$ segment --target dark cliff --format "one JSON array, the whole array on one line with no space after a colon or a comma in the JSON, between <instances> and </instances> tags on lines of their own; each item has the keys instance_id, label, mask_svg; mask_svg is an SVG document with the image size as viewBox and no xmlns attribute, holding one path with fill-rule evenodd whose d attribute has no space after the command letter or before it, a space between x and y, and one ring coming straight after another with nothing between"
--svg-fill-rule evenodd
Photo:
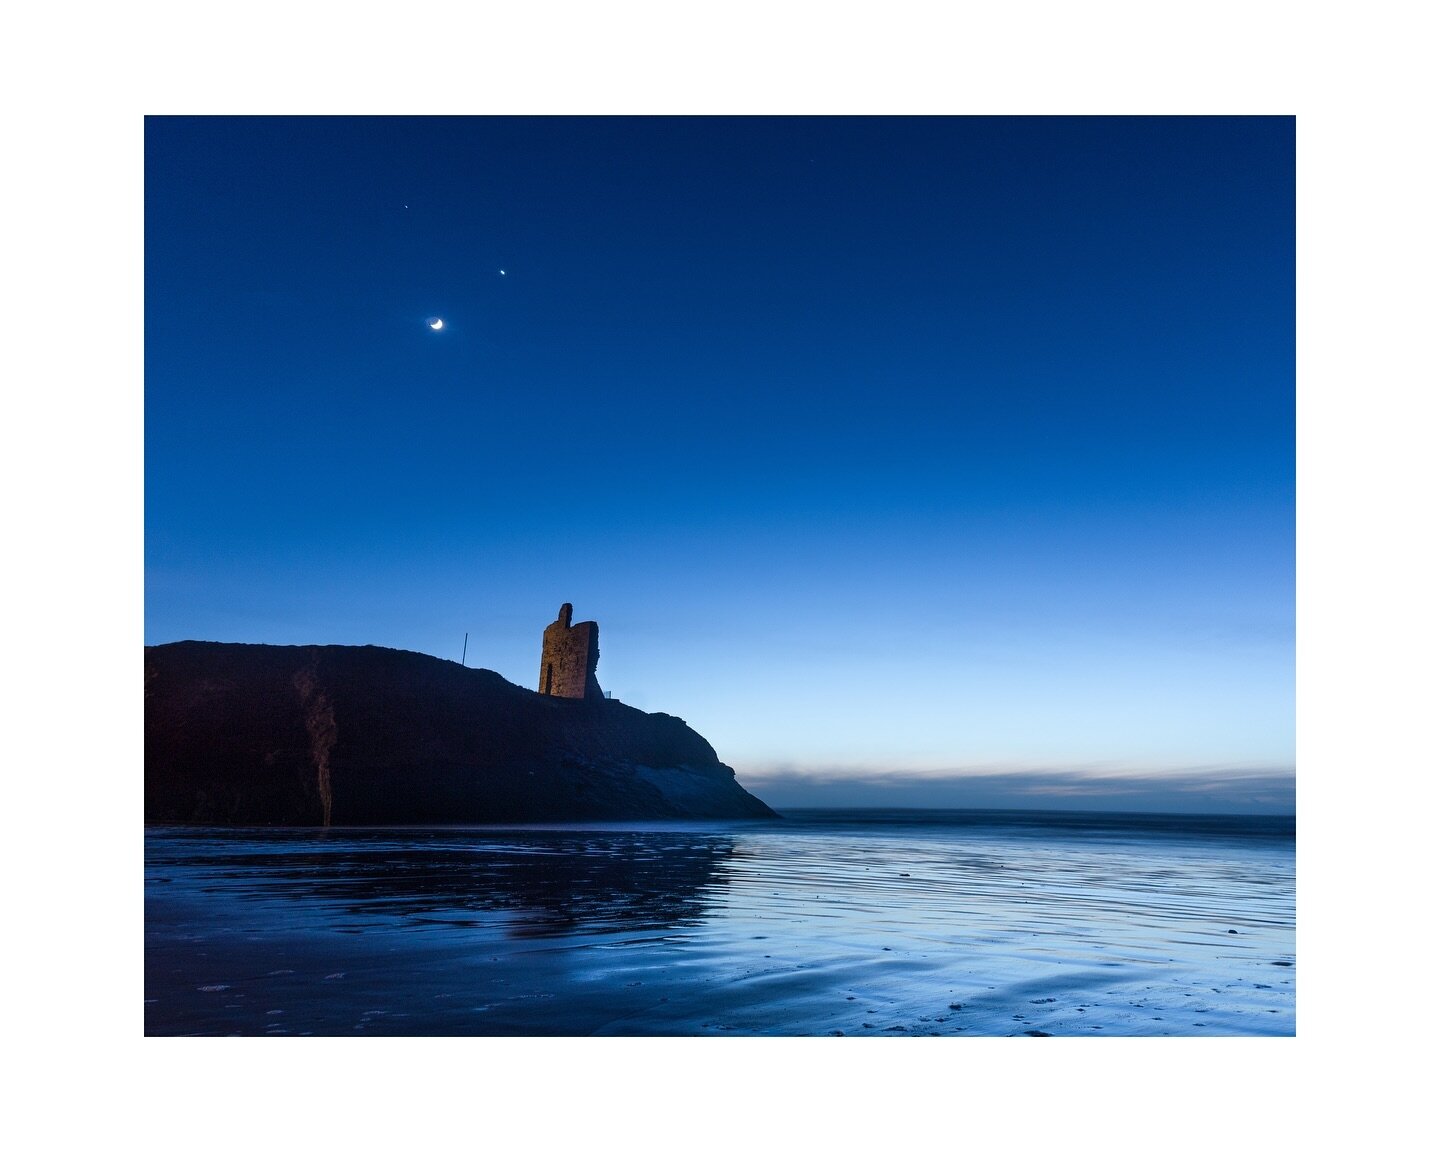
<instances>
[{"instance_id":1,"label":"dark cliff","mask_svg":"<svg viewBox=\"0 0 1440 1152\"><path fill-rule=\"evenodd\" d=\"M599 819L770 818L775 813L741 787L708 743L677 717L642 712L616 701L550 698L512 684L497 674L410 652L366 646L282 646L183 642L145 648L145 819L157 823L325 825L520 822Z\"/></svg>"}]
</instances>

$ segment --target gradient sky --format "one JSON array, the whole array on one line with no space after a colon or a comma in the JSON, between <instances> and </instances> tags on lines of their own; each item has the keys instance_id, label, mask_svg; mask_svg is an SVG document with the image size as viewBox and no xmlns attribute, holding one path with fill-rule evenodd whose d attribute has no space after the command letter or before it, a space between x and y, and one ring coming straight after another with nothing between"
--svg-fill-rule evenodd
<instances>
[{"instance_id":1,"label":"gradient sky","mask_svg":"<svg viewBox=\"0 0 1440 1152\"><path fill-rule=\"evenodd\" d=\"M909 803L1270 811L1294 809L1294 121L1288 118L150 119L146 128L146 639L387 645L458 659L468 630L469 662L534 688L541 631L566 599L601 627L600 683L629 704L683 716L758 795L774 804Z\"/></svg>"}]
</instances>

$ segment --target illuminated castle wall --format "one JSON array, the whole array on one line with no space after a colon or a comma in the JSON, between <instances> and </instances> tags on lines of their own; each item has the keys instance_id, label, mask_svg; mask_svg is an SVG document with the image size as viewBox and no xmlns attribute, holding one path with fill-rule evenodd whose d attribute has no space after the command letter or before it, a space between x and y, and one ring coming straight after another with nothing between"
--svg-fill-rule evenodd
<instances>
[{"instance_id":1,"label":"illuminated castle wall","mask_svg":"<svg viewBox=\"0 0 1440 1152\"><path fill-rule=\"evenodd\" d=\"M580 699L603 699L603 694L595 674L599 656L598 639L598 624L591 620L572 625L572 604L566 603L561 606L557 620L544 629L539 686L540 694Z\"/></svg>"}]
</instances>

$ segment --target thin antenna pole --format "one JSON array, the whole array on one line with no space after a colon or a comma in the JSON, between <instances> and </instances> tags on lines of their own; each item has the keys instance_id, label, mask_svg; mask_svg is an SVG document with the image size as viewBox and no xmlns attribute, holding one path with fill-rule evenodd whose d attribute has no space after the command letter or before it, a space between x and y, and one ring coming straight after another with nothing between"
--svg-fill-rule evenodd
<instances>
[{"instance_id":1,"label":"thin antenna pole","mask_svg":"<svg viewBox=\"0 0 1440 1152\"><path fill-rule=\"evenodd\" d=\"M466 654L468 651L468 632L465 633L464 645L462 648L462 666L465 666Z\"/></svg>"}]
</instances>

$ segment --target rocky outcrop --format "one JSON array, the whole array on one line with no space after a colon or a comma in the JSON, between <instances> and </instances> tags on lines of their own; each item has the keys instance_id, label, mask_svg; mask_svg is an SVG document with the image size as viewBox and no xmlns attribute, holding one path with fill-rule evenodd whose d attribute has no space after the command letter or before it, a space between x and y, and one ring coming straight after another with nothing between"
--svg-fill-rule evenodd
<instances>
[{"instance_id":1,"label":"rocky outcrop","mask_svg":"<svg viewBox=\"0 0 1440 1152\"><path fill-rule=\"evenodd\" d=\"M145 648L145 820L157 823L321 825L524 822L597 819L770 818L776 814L743 789L706 741L675 716L642 713L617 701L544 696L509 683L497 674L414 653L374 647L253 645L185 642Z\"/></svg>"}]
</instances>

